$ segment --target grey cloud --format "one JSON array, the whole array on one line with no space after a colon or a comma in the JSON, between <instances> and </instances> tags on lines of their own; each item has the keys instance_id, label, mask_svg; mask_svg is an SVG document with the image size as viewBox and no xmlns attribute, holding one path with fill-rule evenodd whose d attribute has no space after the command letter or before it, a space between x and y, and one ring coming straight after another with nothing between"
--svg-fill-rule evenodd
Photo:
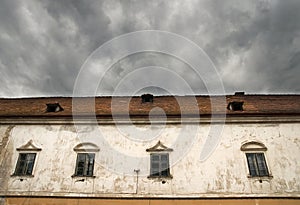
<instances>
[{"instance_id":1,"label":"grey cloud","mask_svg":"<svg viewBox=\"0 0 300 205\"><path fill-rule=\"evenodd\" d=\"M275 1L265 0L230 0L168 1L119 1L115 0L99 1L94 0L80 1L68 0L64 1L54 0L34 1L2 0L0 4L0 68L1 72L0 95L5 97L24 96L72 95L75 80L82 65L90 54L105 42L119 35L144 29L152 29L168 31L182 35L198 44L209 56L216 66L224 83L226 92L231 93L237 90L243 90L249 93L299 93L300 60L300 2L296 0ZM163 55L143 55L130 56L116 64L107 74L97 94L109 94L113 92L114 88L124 76L140 66L153 64L159 66L164 66L175 70L186 79L197 94L202 94L207 92L203 83L193 78L194 74L183 63ZM153 92L165 92L157 88L153 87Z\"/></svg>"},{"instance_id":2,"label":"grey cloud","mask_svg":"<svg viewBox=\"0 0 300 205\"><path fill-rule=\"evenodd\" d=\"M167 87L173 87L173 90L163 90L166 88L153 86L151 87L137 87L137 82L133 81L127 81L127 85L128 91L123 91L125 95L129 94L133 91L138 93L142 92L138 90L140 90L154 93L159 95L167 93L174 94L174 92L179 95L198 93L202 92L203 94L207 94L205 82L201 78L196 71L184 62L179 59L169 55L160 53L152 52L142 52L130 56L120 60L115 65L111 67L106 74L106 76L103 80L99 85L99 89L104 95L109 95L115 91L121 85L121 81L125 79L132 79L132 76L136 75L136 71L140 73L140 77L136 81L142 80L146 81L150 79L157 79L157 85L163 85ZM157 66L161 71L160 73L156 71L152 73L145 69L141 71L144 67L145 68L150 66ZM185 82L190 86L188 87L179 84L180 80ZM159 75L164 75L165 81L159 80L162 77ZM170 81L171 77L178 80ZM121 95L121 92L116 94Z\"/></svg>"}]
</instances>

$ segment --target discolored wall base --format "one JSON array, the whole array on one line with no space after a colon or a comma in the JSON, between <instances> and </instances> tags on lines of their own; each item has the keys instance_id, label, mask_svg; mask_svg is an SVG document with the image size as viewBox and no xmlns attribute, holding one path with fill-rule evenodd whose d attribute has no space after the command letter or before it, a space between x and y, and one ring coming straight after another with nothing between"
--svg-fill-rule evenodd
<instances>
[{"instance_id":1,"label":"discolored wall base","mask_svg":"<svg viewBox=\"0 0 300 205\"><path fill-rule=\"evenodd\" d=\"M236 204L251 205L300 205L300 199L99 199L77 198L46 198L24 197L9 197L1 201L3 205L63 205L74 205L72 204L81 205L94 205L98 204L113 205L159 205L204 205L232 205Z\"/></svg>"}]
</instances>

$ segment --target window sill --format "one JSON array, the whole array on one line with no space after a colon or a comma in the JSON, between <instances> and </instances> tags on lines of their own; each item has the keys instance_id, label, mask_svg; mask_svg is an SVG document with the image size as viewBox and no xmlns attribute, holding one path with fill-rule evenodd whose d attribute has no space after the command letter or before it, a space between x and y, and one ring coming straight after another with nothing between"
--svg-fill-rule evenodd
<instances>
[{"instance_id":1,"label":"window sill","mask_svg":"<svg viewBox=\"0 0 300 205\"><path fill-rule=\"evenodd\" d=\"M35 176L33 175L21 175L13 174L9 176L14 177L27 178L32 178Z\"/></svg>"},{"instance_id":2,"label":"window sill","mask_svg":"<svg viewBox=\"0 0 300 205\"><path fill-rule=\"evenodd\" d=\"M163 179L161 180L166 179L171 179L174 177L171 175L169 176L149 176L146 178L151 179Z\"/></svg>"},{"instance_id":3,"label":"window sill","mask_svg":"<svg viewBox=\"0 0 300 205\"><path fill-rule=\"evenodd\" d=\"M266 176L254 176L248 175L247 177L250 179L257 181L260 181L258 182L262 183L262 181L269 181L274 177L272 175Z\"/></svg>"},{"instance_id":4,"label":"window sill","mask_svg":"<svg viewBox=\"0 0 300 205\"><path fill-rule=\"evenodd\" d=\"M16 178L18 179L16 180L20 180L22 182L24 180L26 180L34 177L34 175L19 175L14 174L10 175L11 177Z\"/></svg>"},{"instance_id":5,"label":"window sill","mask_svg":"<svg viewBox=\"0 0 300 205\"><path fill-rule=\"evenodd\" d=\"M92 175L92 176L78 175L73 175L70 177L75 178L96 178L96 176Z\"/></svg>"}]
</instances>

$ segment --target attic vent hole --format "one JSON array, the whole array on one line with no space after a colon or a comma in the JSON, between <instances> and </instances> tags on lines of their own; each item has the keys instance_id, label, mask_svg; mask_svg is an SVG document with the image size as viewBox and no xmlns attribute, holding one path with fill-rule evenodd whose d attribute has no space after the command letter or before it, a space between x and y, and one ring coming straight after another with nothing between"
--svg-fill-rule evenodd
<instances>
[{"instance_id":1,"label":"attic vent hole","mask_svg":"<svg viewBox=\"0 0 300 205\"><path fill-rule=\"evenodd\" d=\"M241 96L245 95L245 92L235 92L236 97L237 96Z\"/></svg>"},{"instance_id":2,"label":"attic vent hole","mask_svg":"<svg viewBox=\"0 0 300 205\"><path fill-rule=\"evenodd\" d=\"M45 111L50 112L56 112L63 111L63 108L58 104L60 103L48 103L50 104L46 104L47 108L47 110Z\"/></svg>"},{"instance_id":3,"label":"attic vent hole","mask_svg":"<svg viewBox=\"0 0 300 205\"><path fill-rule=\"evenodd\" d=\"M151 94L144 94L140 97L142 97L142 103L153 103L153 95Z\"/></svg>"},{"instance_id":4,"label":"attic vent hole","mask_svg":"<svg viewBox=\"0 0 300 205\"><path fill-rule=\"evenodd\" d=\"M233 101L235 102L230 102L227 107L228 110L235 111L243 111L243 106L244 102L237 102Z\"/></svg>"}]
</instances>

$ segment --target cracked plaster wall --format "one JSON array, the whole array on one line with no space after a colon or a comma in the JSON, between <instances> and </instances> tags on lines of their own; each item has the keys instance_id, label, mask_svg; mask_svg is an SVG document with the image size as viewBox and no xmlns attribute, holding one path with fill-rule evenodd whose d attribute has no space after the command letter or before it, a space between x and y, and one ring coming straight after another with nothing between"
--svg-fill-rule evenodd
<instances>
[{"instance_id":1,"label":"cracked plaster wall","mask_svg":"<svg viewBox=\"0 0 300 205\"><path fill-rule=\"evenodd\" d=\"M23 195L52 196L168 196L201 196L205 197L216 196L287 196L300 197L300 140L299 136L300 126L296 123L268 123L250 124L226 124L217 147L213 153L203 162L199 161L200 152L210 128L209 124L202 124L195 129L187 129L185 135L192 135L193 144L186 141L186 153L182 154L182 159L178 161L174 153L170 151L170 159L172 179L160 180L149 179L150 159L146 149L152 147L159 140L165 145L175 150L180 148L176 144L182 130L181 126L174 124L167 124L164 128L159 125L152 128L160 131L153 139L139 141L121 133L114 125L102 125L100 129L104 140L100 140L99 127L86 126L81 128L82 135L78 135L73 125L32 125L0 126L0 142L1 164L0 191L2 195ZM249 141L258 141L263 143L268 149L265 154L269 170L273 177L261 180L255 178L249 178L245 154L240 149L241 145ZM72 149L81 142L91 142L97 145L100 149L96 154L96 161L94 169L94 178L71 177L74 173L76 160L76 152ZM42 149L37 155L33 173L34 177L12 177L19 154L16 149L27 143L30 139L36 146ZM144 125L138 125L138 129L145 130L150 126ZM138 183L134 169L140 169ZM133 158L138 160L134 162L129 161ZM126 158L121 156L131 156Z\"/></svg>"}]
</instances>

